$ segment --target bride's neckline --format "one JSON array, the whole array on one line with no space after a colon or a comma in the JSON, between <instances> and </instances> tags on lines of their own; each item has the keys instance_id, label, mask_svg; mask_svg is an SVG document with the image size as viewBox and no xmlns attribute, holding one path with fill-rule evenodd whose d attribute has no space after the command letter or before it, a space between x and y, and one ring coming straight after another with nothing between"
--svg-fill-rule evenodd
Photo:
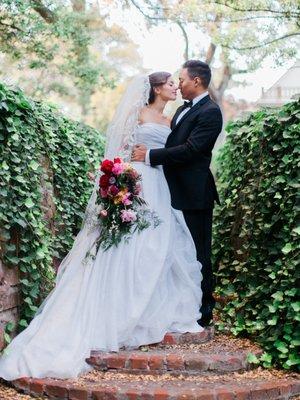
<instances>
[{"instance_id":1,"label":"bride's neckline","mask_svg":"<svg viewBox=\"0 0 300 400\"><path fill-rule=\"evenodd\" d=\"M142 126L148 124L163 126L169 129L171 129L170 126L167 125L162 123L150 122L145 122L141 124L138 124L138 126Z\"/></svg>"}]
</instances>

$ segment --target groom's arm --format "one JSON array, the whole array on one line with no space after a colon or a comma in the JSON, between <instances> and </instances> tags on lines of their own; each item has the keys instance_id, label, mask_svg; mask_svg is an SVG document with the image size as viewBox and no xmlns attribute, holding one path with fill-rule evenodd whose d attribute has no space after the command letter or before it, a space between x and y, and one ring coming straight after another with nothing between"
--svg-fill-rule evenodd
<instances>
[{"instance_id":1,"label":"groom's arm","mask_svg":"<svg viewBox=\"0 0 300 400\"><path fill-rule=\"evenodd\" d=\"M151 166L160 165L182 164L192 160L213 147L218 136L222 129L222 115L220 110L216 109L216 111L207 113L204 118L203 114L199 117L196 125L190 134L187 140L184 144L167 148L153 149L149 151L149 159Z\"/></svg>"}]
</instances>

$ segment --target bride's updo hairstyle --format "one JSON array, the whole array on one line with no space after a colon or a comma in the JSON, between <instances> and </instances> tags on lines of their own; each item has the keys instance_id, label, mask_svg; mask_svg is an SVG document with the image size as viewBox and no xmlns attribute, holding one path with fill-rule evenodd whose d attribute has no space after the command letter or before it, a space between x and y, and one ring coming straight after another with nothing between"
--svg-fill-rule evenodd
<instances>
[{"instance_id":1,"label":"bride's updo hairstyle","mask_svg":"<svg viewBox=\"0 0 300 400\"><path fill-rule=\"evenodd\" d=\"M160 72L155 72L149 75L149 80L151 88L150 87L150 92L149 96L148 103L149 104L153 103L155 99L155 93L154 88L163 85L167 82L168 78L172 76L169 72L165 72L164 71Z\"/></svg>"}]
</instances>

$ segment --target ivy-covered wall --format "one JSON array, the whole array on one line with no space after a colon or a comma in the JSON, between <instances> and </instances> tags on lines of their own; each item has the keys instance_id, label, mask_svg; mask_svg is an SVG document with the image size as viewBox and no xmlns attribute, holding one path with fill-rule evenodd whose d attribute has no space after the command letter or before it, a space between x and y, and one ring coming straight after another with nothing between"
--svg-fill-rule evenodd
<instances>
[{"instance_id":1,"label":"ivy-covered wall","mask_svg":"<svg viewBox=\"0 0 300 400\"><path fill-rule=\"evenodd\" d=\"M55 264L64 257L71 245L76 234L80 227L84 210L93 186L87 177L87 172L97 166L103 153L104 139L99 132L76 121L72 121L60 114L54 106L34 101L26 97L21 90L10 88L0 82L0 247L0 258L5 266L18 269L20 278L21 303L19 328L25 327L34 314L37 307L53 285L55 274Z\"/></svg>"},{"instance_id":2,"label":"ivy-covered wall","mask_svg":"<svg viewBox=\"0 0 300 400\"><path fill-rule=\"evenodd\" d=\"M297 207L297 191L299 187L299 172L300 101L289 104L278 110L265 110L254 112L246 120L231 123L227 128L228 134L226 143L218 156L218 184L222 205L216 209L214 232L214 264L219 268L217 278L218 294L228 301L219 314L222 320L219 324L219 330L229 329L233 334L252 337L264 346L265 352L260 361L267 367L274 364L289 368L299 368L300 361L299 352L300 339L299 264L299 239L300 229L296 219L299 214L299 201ZM259 361L253 357L252 362Z\"/></svg>"}]
</instances>

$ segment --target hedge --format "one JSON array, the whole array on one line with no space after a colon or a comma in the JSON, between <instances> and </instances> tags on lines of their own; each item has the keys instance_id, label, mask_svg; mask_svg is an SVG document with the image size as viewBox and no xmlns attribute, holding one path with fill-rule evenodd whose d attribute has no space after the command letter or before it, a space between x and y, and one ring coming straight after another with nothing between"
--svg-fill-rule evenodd
<instances>
[{"instance_id":1,"label":"hedge","mask_svg":"<svg viewBox=\"0 0 300 400\"><path fill-rule=\"evenodd\" d=\"M30 99L18 88L12 88L0 83L0 148L1 152L0 165L0 256L5 265L20 268L20 286L22 298L19 328L23 329L33 317L37 308L54 284L55 273L54 262L62 259L69 249L80 227L84 210L92 189L92 186L87 177L87 172L95 167L103 153L104 137L97 131L79 122L70 120L57 111L55 106Z\"/></svg>"},{"instance_id":2,"label":"hedge","mask_svg":"<svg viewBox=\"0 0 300 400\"><path fill-rule=\"evenodd\" d=\"M230 330L233 334L252 338L262 345L265 351L259 360L252 356L252 362L260 362L266 367L273 365L282 366L287 369L299 369L300 365L299 349L300 339L299 265L299 239L300 229L296 219L299 214L299 201L297 204L297 191L299 187L297 168L299 164L300 102L296 101L284 106L280 109L264 109L253 113L244 120L230 123L227 128L227 139L217 158L218 171L217 176L222 206L216 208L214 223L213 250L214 264L218 266L217 279L217 293L225 302L221 309L218 327L221 331Z\"/></svg>"}]
</instances>

